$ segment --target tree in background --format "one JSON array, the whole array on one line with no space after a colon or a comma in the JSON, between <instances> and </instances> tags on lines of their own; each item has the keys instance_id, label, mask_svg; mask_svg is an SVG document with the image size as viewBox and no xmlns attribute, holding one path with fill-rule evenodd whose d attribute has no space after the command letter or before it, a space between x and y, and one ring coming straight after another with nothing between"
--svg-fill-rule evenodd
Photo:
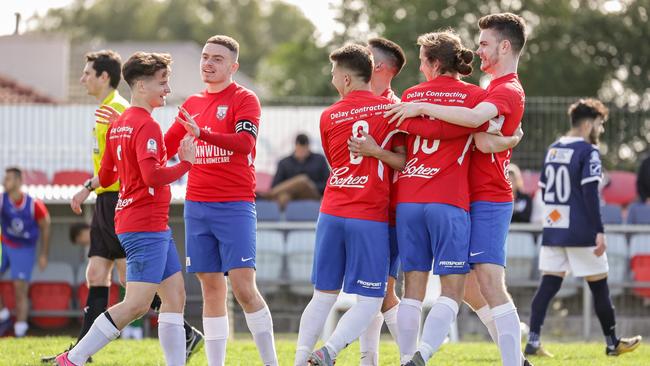
<instances>
[{"instance_id":1,"label":"tree in background","mask_svg":"<svg viewBox=\"0 0 650 366\"><path fill-rule=\"evenodd\" d=\"M607 101L630 102L645 100L646 109L650 107L650 53L650 47L644 47L650 37L648 18L650 10L650 0L571 0L528 1L510 0L417 0L405 1L383 0L342 0L338 19L345 27L345 31L337 36L337 40L355 39L362 42L370 35L378 34L393 40L402 45L407 53L408 61L406 68L396 81L397 89L403 90L419 81L416 39L419 34L453 26L461 36L466 46L475 49L478 34L477 21L482 15L497 12L510 11L520 14L527 20L530 34L520 64L520 76L529 96L558 96L599 95ZM476 82L480 72L475 72L469 81Z\"/></svg>"},{"instance_id":2,"label":"tree in background","mask_svg":"<svg viewBox=\"0 0 650 366\"><path fill-rule=\"evenodd\" d=\"M240 59L241 71L255 79L274 96L299 95L329 96L333 94L329 87L328 53L325 48L316 46L315 27L297 7L280 1L238 0L77 0L66 7L49 10L45 16L33 20L36 32L63 32L75 40L99 39L109 41L184 41L191 40L202 46L206 39L215 34L227 34L238 40L241 45Z\"/></svg>"}]
</instances>

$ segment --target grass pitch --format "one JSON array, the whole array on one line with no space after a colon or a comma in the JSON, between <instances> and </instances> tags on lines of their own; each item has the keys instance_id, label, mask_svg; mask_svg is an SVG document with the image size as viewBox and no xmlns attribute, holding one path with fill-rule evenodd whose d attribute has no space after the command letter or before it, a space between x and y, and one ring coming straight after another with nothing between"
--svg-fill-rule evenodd
<instances>
[{"instance_id":1,"label":"grass pitch","mask_svg":"<svg viewBox=\"0 0 650 366\"><path fill-rule=\"evenodd\" d=\"M650 365L650 346L642 345L636 351L617 357L607 357L604 353L604 343L546 343L545 347L556 356L552 359L531 358L535 366L643 366ZM41 365L39 357L59 352L69 346L75 339L68 337L29 337L21 339L0 338L0 365L5 366ZM124 340L114 341L96 355L91 366L127 365L142 366L164 365L162 351L156 338L142 341ZM444 345L428 365L478 366L499 365L500 361L497 348L492 343L459 343ZM226 364L230 366L252 366L261 365L255 345L247 335L238 335L238 339L229 343ZM292 366L295 347L295 335L284 336L280 335L277 342L278 357L282 366ZM400 365L397 347L392 341L384 340L381 345L380 364L395 366ZM353 344L341 353L337 360L336 366L359 365L358 342ZM188 365L193 366L208 365L203 351L193 357Z\"/></svg>"}]
</instances>

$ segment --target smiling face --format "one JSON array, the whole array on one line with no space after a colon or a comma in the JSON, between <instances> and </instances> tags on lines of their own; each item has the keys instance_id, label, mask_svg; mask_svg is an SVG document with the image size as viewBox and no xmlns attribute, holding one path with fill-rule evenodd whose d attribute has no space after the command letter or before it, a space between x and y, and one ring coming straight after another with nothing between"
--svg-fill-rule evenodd
<instances>
[{"instance_id":1,"label":"smiling face","mask_svg":"<svg viewBox=\"0 0 650 366\"><path fill-rule=\"evenodd\" d=\"M337 64L337 62L333 62L332 65L332 71L331 69L332 78L331 82L341 96L345 96L346 94L347 87L350 83L350 76L349 72L342 67Z\"/></svg>"},{"instance_id":2,"label":"smiling face","mask_svg":"<svg viewBox=\"0 0 650 366\"><path fill-rule=\"evenodd\" d=\"M143 78L137 81L137 89L142 99L153 108L164 106L166 102L166 96L172 92L169 85L170 70L166 68L164 69L160 69L155 72L153 76L147 78Z\"/></svg>"},{"instance_id":3,"label":"smiling face","mask_svg":"<svg viewBox=\"0 0 650 366\"><path fill-rule=\"evenodd\" d=\"M206 43L203 49L200 65L201 76L204 83L209 84L218 84L226 82L230 80L232 76L237 70L239 66L233 51L222 45L211 43Z\"/></svg>"},{"instance_id":4,"label":"smiling face","mask_svg":"<svg viewBox=\"0 0 650 366\"><path fill-rule=\"evenodd\" d=\"M498 64L500 59L499 48L502 42L508 42L505 40L499 41L497 34L494 30L490 29L481 30L479 38L479 46L476 52L481 60L481 65L480 67L482 71L489 74L493 72Z\"/></svg>"}]
</instances>

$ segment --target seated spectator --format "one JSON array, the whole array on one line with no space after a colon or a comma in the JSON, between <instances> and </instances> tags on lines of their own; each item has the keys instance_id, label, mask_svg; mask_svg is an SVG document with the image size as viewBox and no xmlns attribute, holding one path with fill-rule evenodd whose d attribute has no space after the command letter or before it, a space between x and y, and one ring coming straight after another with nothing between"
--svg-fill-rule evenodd
<instances>
[{"instance_id":1,"label":"seated spectator","mask_svg":"<svg viewBox=\"0 0 650 366\"><path fill-rule=\"evenodd\" d=\"M523 192L524 184L522 174L518 166L514 164L510 164L508 167L508 177L511 183L513 192L514 206L511 222L530 222L532 209L532 198L527 194Z\"/></svg>"},{"instance_id":2,"label":"seated spectator","mask_svg":"<svg viewBox=\"0 0 650 366\"><path fill-rule=\"evenodd\" d=\"M88 257L88 253L90 248L90 243L91 239L90 234L90 226L85 222L79 222L71 225L69 229L69 234L70 242L74 245L79 245L83 248L84 252L82 260L84 260Z\"/></svg>"},{"instance_id":3,"label":"seated spectator","mask_svg":"<svg viewBox=\"0 0 650 366\"><path fill-rule=\"evenodd\" d=\"M650 204L650 155L648 155L642 162L639 168L637 176L637 189L640 200L643 203Z\"/></svg>"},{"instance_id":4,"label":"seated spectator","mask_svg":"<svg viewBox=\"0 0 650 366\"><path fill-rule=\"evenodd\" d=\"M309 138L304 134L299 134L296 138L294 151L291 155L284 158L279 162L272 184L272 188L270 192L261 197L276 200L283 211L288 202L292 200L303 199L321 199L330 173L328 165L324 156L320 154L312 152L309 147Z\"/></svg>"}]
</instances>

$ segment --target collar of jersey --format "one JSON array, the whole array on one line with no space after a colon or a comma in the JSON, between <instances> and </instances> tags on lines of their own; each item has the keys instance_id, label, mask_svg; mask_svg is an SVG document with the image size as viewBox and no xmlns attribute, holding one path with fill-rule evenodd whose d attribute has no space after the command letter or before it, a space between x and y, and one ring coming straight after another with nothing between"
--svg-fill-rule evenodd
<instances>
[{"instance_id":1,"label":"collar of jersey","mask_svg":"<svg viewBox=\"0 0 650 366\"><path fill-rule=\"evenodd\" d=\"M585 141L584 138L580 137L567 136L563 136L557 141L560 143L565 144L574 143L576 142Z\"/></svg>"},{"instance_id":2,"label":"collar of jersey","mask_svg":"<svg viewBox=\"0 0 650 366\"><path fill-rule=\"evenodd\" d=\"M102 102L101 105L106 105L110 103L114 98L117 91L115 88L111 93L110 92Z\"/></svg>"}]
</instances>

